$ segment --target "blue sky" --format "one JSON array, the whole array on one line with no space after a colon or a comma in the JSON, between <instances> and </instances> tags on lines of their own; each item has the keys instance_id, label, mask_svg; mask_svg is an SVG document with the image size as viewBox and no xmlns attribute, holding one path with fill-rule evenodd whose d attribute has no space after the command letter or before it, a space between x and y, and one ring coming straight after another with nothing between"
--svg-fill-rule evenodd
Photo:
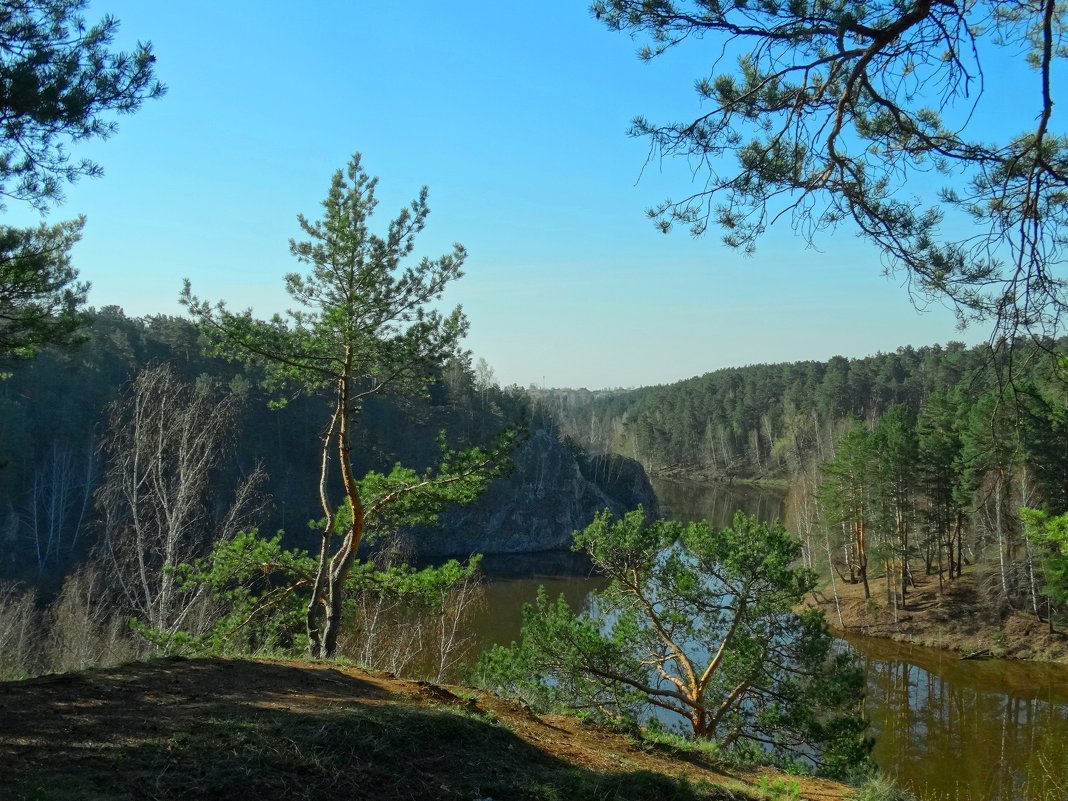
<instances>
[{"instance_id":1,"label":"blue sky","mask_svg":"<svg viewBox=\"0 0 1068 801\"><path fill-rule=\"evenodd\" d=\"M938 306L918 313L898 281L882 278L877 252L845 232L820 240L820 251L810 250L783 225L748 259L721 246L716 233L697 241L684 232L662 235L645 219L644 209L669 195L682 196L690 180L685 164L644 165L647 144L624 135L635 114L666 121L696 109L692 81L708 69L709 50L697 41L647 65L634 56L638 44L592 20L583 0L546 0L536 4L318 2L144 2L105 0L90 7L93 20L107 11L121 19L120 46L152 40L168 95L121 120L117 136L78 149L104 166L105 177L73 186L52 218L87 214L87 229L74 255L96 306L119 304L132 314L177 313L182 278L189 277L197 294L268 315L287 306L281 277L296 267L287 250L299 211L314 219L333 171L359 150L370 173L378 175L381 223L428 184L432 214L416 254L437 256L461 241L470 253L464 278L448 293L449 304L462 303L472 323L467 347L490 362L502 383L602 387L666 383L729 365L860 355L956 339L981 341L984 331L957 332L951 312ZM9 225L33 217L10 203Z\"/></svg>"}]
</instances>

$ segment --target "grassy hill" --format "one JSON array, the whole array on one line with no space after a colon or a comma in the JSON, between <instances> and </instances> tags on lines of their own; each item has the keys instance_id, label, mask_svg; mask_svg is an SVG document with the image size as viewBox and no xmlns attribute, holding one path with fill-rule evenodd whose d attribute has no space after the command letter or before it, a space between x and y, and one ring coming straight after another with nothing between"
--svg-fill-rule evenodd
<instances>
[{"instance_id":1,"label":"grassy hill","mask_svg":"<svg viewBox=\"0 0 1068 801\"><path fill-rule=\"evenodd\" d=\"M0 799L39 801L125 799L307 799L497 799L604 799L701 799L721 801L767 798L836 801L850 797L848 788L821 780L722 771L700 754L644 745L569 717L538 717L518 704L490 695L317 663L202 659L164 659L146 663L0 684Z\"/></svg>"}]
</instances>

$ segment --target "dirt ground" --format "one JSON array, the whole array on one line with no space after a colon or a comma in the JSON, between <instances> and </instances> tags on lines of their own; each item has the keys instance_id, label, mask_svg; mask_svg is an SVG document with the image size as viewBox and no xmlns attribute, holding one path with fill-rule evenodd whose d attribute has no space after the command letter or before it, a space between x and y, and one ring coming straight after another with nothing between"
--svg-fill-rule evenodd
<instances>
[{"instance_id":1,"label":"dirt ground","mask_svg":"<svg viewBox=\"0 0 1068 801\"><path fill-rule=\"evenodd\" d=\"M650 798L737 799L760 798L760 774L722 772L696 755L667 753L568 717L539 717L513 702L477 692L369 674L357 669L312 663L208 659L164 660L0 684L0 799L92 799L326 799L491 799ZM821 780L798 778L802 799L836 801L848 798L848 788ZM769 771L771 784L796 780Z\"/></svg>"},{"instance_id":2,"label":"dirt ground","mask_svg":"<svg viewBox=\"0 0 1068 801\"><path fill-rule=\"evenodd\" d=\"M862 585L836 581L838 603L829 584L814 596L818 606L822 608L832 629L957 651L963 655L1059 662L1068 662L1068 637L1062 632L1050 633L1046 622L1041 621L1032 613L1012 611L997 619L980 601L976 574L972 568L966 568L962 576L952 581L946 581L940 593L938 575L915 575L917 586L909 588L905 606L895 613L886 596L885 582L881 579L870 580L871 600L865 600Z\"/></svg>"}]
</instances>

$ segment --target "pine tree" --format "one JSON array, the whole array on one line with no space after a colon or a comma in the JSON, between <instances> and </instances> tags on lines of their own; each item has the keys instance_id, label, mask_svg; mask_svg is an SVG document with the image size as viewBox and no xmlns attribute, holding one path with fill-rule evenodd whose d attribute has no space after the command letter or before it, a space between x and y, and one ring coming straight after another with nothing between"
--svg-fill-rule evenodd
<instances>
[{"instance_id":1,"label":"pine tree","mask_svg":"<svg viewBox=\"0 0 1068 801\"><path fill-rule=\"evenodd\" d=\"M324 516L318 564L307 614L309 649L314 658L334 656L341 622L344 587L368 527L376 519L423 520L448 499L469 500L485 483L485 469L495 458L482 451L448 454L439 468L422 477L399 466L388 476L373 474L361 481L353 472L353 424L365 399L381 393L424 394L435 368L456 352L468 325L459 307L446 316L431 307L450 283L459 278L466 253L458 243L449 254L405 266L429 213L426 188L389 223L385 236L374 235L367 225L376 208L376 179L366 175L357 153L344 171L335 172L320 221L297 217L307 239L290 243L291 254L310 271L286 275L286 288L298 308L268 320L253 319L251 310L234 314L221 303L214 306L192 295L188 280L182 300L219 352L263 367L268 388L292 388L307 394L326 392L332 397L333 415L322 440L319 495ZM332 479L343 489L341 505L331 500ZM334 547L334 535L340 536L340 547Z\"/></svg>"},{"instance_id":2,"label":"pine tree","mask_svg":"<svg viewBox=\"0 0 1068 801\"><path fill-rule=\"evenodd\" d=\"M888 591L895 606L899 591L902 607L906 604L907 586L910 579L909 559L913 554L914 547L910 540L914 517L916 474L918 450L914 421L910 412L903 403L891 407L880 420L872 436L872 443L876 453L876 469L875 516L885 545Z\"/></svg>"},{"instance_id":3,"label":"pine tree","mask_svg":"<svg viewBox=\"0 0 1068 801\"><path fill-rule=\"evenodd\" d=\"M87 25L81 13L88 0L27 0L5 3L0 14L0 198L14 198L42 211L62 200L63 185L84 176L100 176L101 166L86 158L72 160L67 144L107 138L117 129L112 115L135 112L145 100L160 97L166 88L154 78L155 60L150 44L139 44L132 53L110 50L119 23L107 15L97 25ZM88 285L77 281L77 272L71 264L70 249L78 240L85 221L81 218L57 224L18 229L0 225L0 363L34 355L41 345L77 342L87 318L83 311Z\"/></svg>"},{"instance_id":4,"label":"pine tree","mask_svg":"<svg viewBox=\"0 0 1068 801\"><path fill-rule=\"evenodd\" d=\"M838 443L834 456L824 467L824 481L821 487L821 494L829 525L840 525L844 533L848 532L850 543L850 578L863 584L866 600L871 596L868 578L868 565L870 530L872 526L876 470L876 454L873 437L861 423L855 422L853 426Z\"/></svg>"},{"instance_id":5,"label":"pine tree","mask_svg":"<svg viewBox=\"0 0 1068 801\"><path fill-rule=\"evenodd\" d=\"M1068 513L1052 516L1042 510L1024 508L1020 510L1025 523L1025 532L1028 539L1042 548L1042 560L1045 580L1042 592L1048 599L1047 610L1049 630L1054 631L1054 621L1055 607L1068 605Z\"/></svg>"},{"instance_id":6,"label":"pine tree","mask_svg":"<svg viewBox=\"0 0 1068 801\"><path fill-rule=\"evenodd\" d=\"M944 575L951 579L960 574L960 558L964 513L964 508L953 492L959 480L961 441L957 423L961 397L946 390L939 390L931 395L919 414L917 422L918 449L917 456L917 477L927 502L924 516L930 531L927 563L929 567L937 560L940 590L944 589Z\"/></svg>"}]
</instances>

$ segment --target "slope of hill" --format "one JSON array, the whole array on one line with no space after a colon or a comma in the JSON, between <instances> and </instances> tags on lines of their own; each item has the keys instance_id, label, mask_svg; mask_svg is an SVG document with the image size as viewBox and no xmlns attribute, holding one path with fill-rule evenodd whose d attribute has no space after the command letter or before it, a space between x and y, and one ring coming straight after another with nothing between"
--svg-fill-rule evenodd
<instances>
[{"instance_id":1,"label":"slope of hill","mask_svg":"<svg viewBox=\"0 0 1068 801\"><path fill-rule=\"evenodd\" d=\"M774 789L794 782L803 799L831 801L847 798L848 788L818 779L767 776L762 794L760 775L725 773L700 757L640 746L621 736L567 717L537 717L517 704L489 695L319 663L168 659L107 669L0 684L0 798L42 801L77 799L339 799L701 799L721 801L798 796Z\"/></svg>"},{"instance_id":2,"label":"slope of hill","mask_svg":"<svg viewBox=\"0 0 1068 801\"><path fill-rule=\"evenodd\" d=\"M877 586L870 599L864 599L862 585L837 582L833 589L826 585L812 600L824 613L828 624L837 632L884 638L900 642L959 652L963 655L1068 663L1068 634L1060 630L1050 632L1047 624L1031 611L1006 609L994 617L983 594L980 572L975 566L967 566L955 581L947 582L943 592L939 592L938 576L916 573L914 586L910 587L906 603L895 610Z\"/></svg>"}]
</instances>

